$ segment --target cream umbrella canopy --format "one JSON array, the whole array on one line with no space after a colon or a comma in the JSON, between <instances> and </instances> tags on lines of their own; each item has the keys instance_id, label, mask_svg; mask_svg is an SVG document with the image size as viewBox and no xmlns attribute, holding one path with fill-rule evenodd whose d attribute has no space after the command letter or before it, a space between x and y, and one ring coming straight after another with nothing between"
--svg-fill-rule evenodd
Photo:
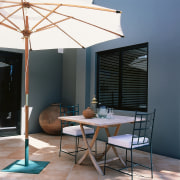
<instances>
[{"instance_id":1,"label":"cream umbrella canopy","mask_svg":"<svg viewBox=\"0 0 180 180\"><path fill-rule=\"evenodd\" d=\"M101 42L123 37L123 33L121 27L121 11L106 8L92 4L92 0L0 0L0 47L5 48L25 49L25 94L26 98L25 107L25 165L28 166L29 162L28 121L28 106L29 84L29 48L34 50L39 49L68 48L78 48L80 47L85 48Z\"/></svg>"},{"instance_id":2,"label":"cream umbrella canopy","mask_svg":"<svg viewBox=\"0 0 180 180\"><path fill-rule=\"evenodd\" d=\"M16 0L12 1L6 0L0 0L0 23L1 27L0 40L0 47L6 47L11 48L24 49L24 41L22 37L30 37L31 44L33 49L71 48L82 47L87 47L92 45L98 43L124 36L123 35L120 24L121 11L118 11L101 7L91 4L91 0L28 0L30 1ZM28 21L27 23L26 17L28 17ZM24 27L26 23L28 27Z\"/></svg>"}]
</instances>

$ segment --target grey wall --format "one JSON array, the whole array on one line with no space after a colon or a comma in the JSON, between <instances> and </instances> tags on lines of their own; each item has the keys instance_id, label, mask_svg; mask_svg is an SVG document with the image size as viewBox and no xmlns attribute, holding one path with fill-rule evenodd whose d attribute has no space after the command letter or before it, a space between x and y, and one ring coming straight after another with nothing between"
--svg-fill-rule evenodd
<instances>
[{"instance_id":1,"label":"grey wall","mask_svg":"<svg viewBox=\"0 0 180 180\"><path fill-rule=\"evenodd\" d=\"M64 49L63 56L63 61L62 78L62 101L61 103L68 105L73 105L75 103L76 93L75 86L76 88L76 62L77 50L75 49Z\"/></svg>"},{"instance_id":2,"label":"grey wall","mask_svg":"<svg viewBox=\"0 0 180 180\"><path fill-rule=\"evenodd\" d=\"M92 98L95 93L96 85L96 52L104 50L122 47L147 42L149 43L149 67L148 109L156 108L157 110L154 133L154 140L153 149L154 153L170 156L171 157L180 158L180 94L180 83L179 79L180 73L179 69L180 65L180 55L179 51L180 47L180 38L179 34L180 30L179 16L180 4L180 0L153 0L149 1L139 0L94 0L94 3L110 8L122 10L122 27L124 32L125 38L123 38L99 44L87 49L65 49L63 54L57 54L57 50L41 51L35 51L30 54L31 61L30 62L30 105L33 109L30 118L30 133L37 132L41 130L39 126L38 119L40 112L46 107L55 102L62 102L68 104L80 103L81 111L89 105ZM124 132L130 127L122 125L120 133ZM24 94L22 94L22 106L24 106ZM22 84L22 92L24 92L24 84ZM104 137L103 132L100 137ZM24 71L24 63L23 65L23 73ZM22 82L24 83L24 76Z\"/></svg>"},{"instance_id":3,"label":"grey wall","mask_svg":"<svg viewBox=\"0 0 180 180\"><path fill-rule=\"evenodd\" d=\"M58 49L54 49L52 50L44 50L30 51L29 56L29 113L29 133L34 133L41 132L42 130L39 124L39 116L42 111L53 103L57 103L61 102L62 94L62 54L58 53ZM24 134L25 130L25 124L24 126L25 120L24 110L25 100L25 82L25 76L24 71L25 73L24 61L25 63L24 56L24 50L1 48L0 50L4 50L5 51L22 53L23 55L22 70L22 83L21 88L22 86L21 104L22 108L21 115L21 134Z\"/></svg>"},{"instance_id":4,"label":"grey wall","mask_svg":"<svg viewBox=\"0 0 180 180\"><path fill-rule=\"evenodd\" d=\"M180 23L177 22L179 18L180 2L179 0L169 1L171 0L150 0L152 1L136 0L95 0L94 3L107 7L122 10L122 27L124 32L125 38L112 41L94 46L91 49L91 95L95 93L95 68L96 62L95 53L99 51L147 42L149 43L149 71L148 105L148 109L156 108L157 110L154 133L154 138L153 151L156 153L173 157L180 158L180 83L179 79L180 73L179 69L180 65L180 55L179 51L180 47L180 38L179 34L180 30Z\"/></svg>"},{"instance_id":5,"label":"grey wall","mask_svg":"<svg viewBox=\"0 0 180 180\"><path fill-rule=\"evenodd\" d=\"M54 103L58 103L61 101L62 87L62 54L58 53L57 49L53 50L44 50L34 51L30 52L29 59L29 101L30 111L32 107L32 110L29 121L29 133L36 133L41 131L41 129L39 123L39 116L40 114L45 108ZM23 97L22 106L24 103L24 99ZM23 82L24 84L24 79Z\"/></svg>"},{"instance_id":6,"label":"grey wall","mask_svg":"<svg viewBox=\"0 0 180 180\"><path fill-rule=\"evenodd\" d=\"M63 81L62 86L62 103L69 105L79 104L80 108L80 113L84 110L87 105L86 104L86 99L89 100L89 98L86 98L88 92L89 95L90 94L89 90L87 93L87 90L86 83L89 83L89 81L86 81L87 75L86 75L88 71L85 71L91 66L87 66L86 59L86 49L80 49L76 48L78 49L64 49L63 58L63 73L62 77Z\"/></svg>"}]
</instances>

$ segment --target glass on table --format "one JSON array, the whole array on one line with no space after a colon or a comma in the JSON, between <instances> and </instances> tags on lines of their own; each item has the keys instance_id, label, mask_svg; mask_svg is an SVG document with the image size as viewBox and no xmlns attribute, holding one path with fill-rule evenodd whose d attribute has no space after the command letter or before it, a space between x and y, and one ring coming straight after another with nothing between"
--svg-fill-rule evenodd
<instances>
[{"instance_id":1,"label":"glass on table","mask_svg":"<svg viewBox=\"0 0 180 180\"><path fill-rule=\"evenodd\" d=\"M108 119L112 119L113 117L114 111L113 113L113 108L108 108L108 112L107 117Z\"/></svg>"}]
</instances>

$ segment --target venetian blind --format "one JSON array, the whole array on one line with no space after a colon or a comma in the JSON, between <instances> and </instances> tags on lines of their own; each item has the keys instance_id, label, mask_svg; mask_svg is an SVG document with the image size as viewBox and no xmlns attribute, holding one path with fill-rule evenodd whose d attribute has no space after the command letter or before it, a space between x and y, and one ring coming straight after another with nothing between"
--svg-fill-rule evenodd
<instances>
[{"instance_id":1,"label":"venetian blind","mask_svg":"<svg viewBox=\"0 0 180 180\"><path fill-rule=\"evenodd\" d=\"M147 62L147 49L146 47L144 48L137 48L128 50L124 50L122 53L121 59L122 63L121 70L121 79L122 77L121 84L121 89L122 89L120 102L121 100L121 108L125 109L134 110L146 110L147 108L147 89L148 83Z\"/></svg>"},{"instance_id":2,"label":"venetian blind","mask_svg":"<svg viewBox=\"0 0 180 180\"><path fill-rule=\"evenodd\" d=\"M137 110L146 111L147 109L148 72L147 63L148 62L147 57L148 49L146 44L139 45L123 48L116 49L108 51L100 52L98 54L97 77L97 94L98 102L105 105L109 107L113 107L117 109L128 110Z\"/></svg>"},{"instance_id":3,"label":"venetian blind","mask_svg":"<svg viewBox=\"0 0 180 180\"><path fill-rule=\"evenodd\" d=\"M100 55L99 58L98 63L99 61L98 70L98 81L97 85L98 89L98 102L107 106L112 107L118 107L119 99L119 52L105 52Z\"/></svg>"}]
</instances>

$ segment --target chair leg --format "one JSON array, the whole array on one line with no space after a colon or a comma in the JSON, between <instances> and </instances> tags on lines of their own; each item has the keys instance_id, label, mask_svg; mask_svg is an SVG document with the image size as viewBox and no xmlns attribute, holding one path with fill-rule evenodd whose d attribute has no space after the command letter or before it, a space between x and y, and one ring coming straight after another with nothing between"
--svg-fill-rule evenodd
<instances>
[{"instance_id":1,"label":"chair leg","mask_svg":"<svg viewBox=\"0 0 180 180\"><path fill-rule=\"evenodd\" d=\"M76 137L75 144L75 165L77 163L77 159L78 149L79 141L79 137Z\"/></svg>"},{"instance_id":2,"label":"chair leg","mask_svg":"<svg viewBox=\"0 0 180 180\"><path fill-rule=\"evenodd\" d=\"M133 180L133 150L131 148L131 180Z\"/></svg>"},{"instance_id":3,"label":"chair leg","mask_svg":"<svg viewBox=\"0 0 180 180\"><path fill-rule=\"evenodd\" d=\"M106 160L107 148L107 142L105 148L105 153L104 166L104 174L105 176L105 172Z\"/></svg>"},{"instance_id":4,"label":"chair leg","mask_svg":"<svg viewBox=\"0 0 180 180\"><path fill-rule=\"evenodd\" d=\"M153 170L152 157L152 146L150 146L150 155L151 167L151 178L153 178Z\"/></svg>"},{"instance_id":5,"label":"chair leg","mask_svg":"<svg viewBox=\"0 0 180 180\"><path fill-rule=\"evenodd\" d=\"M127 166L127 148L126 150L126 168Z\"/></svg>"},{"instance_id":6,"label":"chair leg","mask_svg":"<svg viewBox=\"0 0 180 180\"><path fill-rule=\"evenodd\" d=\"M77 147L79 147L79 136L77 139Z\"/></svg>"},{"instance_id":7,"label":"chair leg","mask_svg":"<svg viewBox=\"0 0 180 180\"><path fill-rule=\"evenodd\" d=\"M61 130L60 141L60 145L59 156L60 158L61 154L62 142L62 128Z\"/></svg>"}]
</instances>

